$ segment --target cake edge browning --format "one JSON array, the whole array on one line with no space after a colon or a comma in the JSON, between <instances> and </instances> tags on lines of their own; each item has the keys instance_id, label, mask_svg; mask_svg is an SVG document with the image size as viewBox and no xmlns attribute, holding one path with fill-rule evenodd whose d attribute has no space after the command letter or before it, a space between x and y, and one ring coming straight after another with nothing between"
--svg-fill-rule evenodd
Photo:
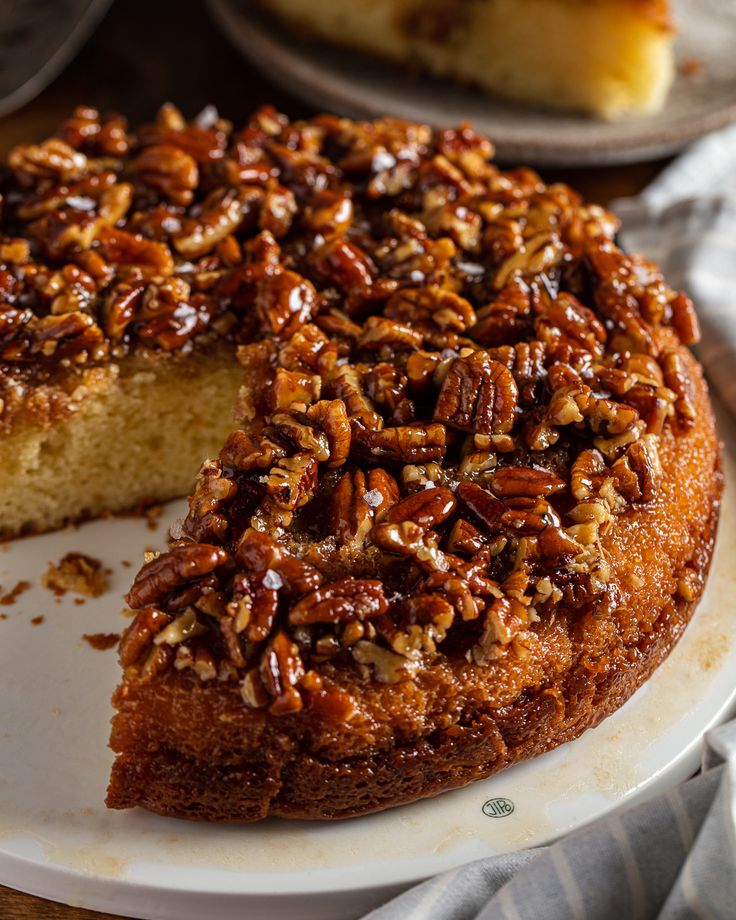
<instances>
[{"instance_id":1,"label":"cake edge browning","mask_svg":"<svg viewBox=\"0 0 736 920\"><path fill-rule=\"evenodd\" d=\"M684 632L700 600L677 599L672 616L660 619L647 642L645 654L623 674L615 668L587 678L579 672L568 673L566 682L557 691L578 701L576 706L565 706L565 717L558 721L559 708L552 693L543 690L524 702L517 702L494 718L487 714L459 730L455 738L444 735L438 744L425 737L419 744L344 762L325 762L310 756L291 763L283 775L252 764L225 767L184 761L180 755L157 752L146 759L138 752L131 757L119 755L114 765L106 802L109 808L124 809L139 806L163 816L222 823L248 823L271 817L311 820L338 820L370 814L457 789L553 749L593 729L622 706L639 689L667 657ZM704 578L709 570L718 522L718 502L713 503L707 534L702 534L699 573ZM366 797L366 788L376 796L368 808L349 801L348 790L360 802ZM520 723L525 728L519 743L507 743ZM341 805L335 790L337 782L348 804ZM382 773L393 781L387 788L381 781Z\"/></svg>"}]
</instances>

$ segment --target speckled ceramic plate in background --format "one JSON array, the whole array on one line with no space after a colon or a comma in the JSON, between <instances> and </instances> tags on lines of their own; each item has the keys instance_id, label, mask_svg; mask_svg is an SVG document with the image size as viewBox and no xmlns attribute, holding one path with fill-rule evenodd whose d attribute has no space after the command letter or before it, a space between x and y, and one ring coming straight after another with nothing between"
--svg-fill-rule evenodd
<instances>
[{"instance_id":1,"label":"speckled ceramic plate in background","mask_svg":"<svg viewBox=\"0 0 736 920\"><path fill-rule=\"evenodd\" d=\"M674 0L681 33L676 46L679 63L694 59L702 63L702 71L687 77L682 67L663 113L651 116L632 118L613 123L580 116L541 111L504 103L472 90L438 80L409 76L394 66L367 55L298 39L257 12L253 0L209 0L212 10L228 36L249 60L276 82L311 105L355 117L373 117L389 114L446 127L467 118L494 140L500 160L562 166L600 165L649 160L675 153L696 138L736 119L736 2L732 0Z\"/></svg>"},{"instance_id":2,"label":"speckled ceramic plate in background","mask_svg":"<svg viewBox=\"0 0 736 920\"><path fill-rule=\"evenodd\" d=\"M137 918L248 920L339 920L356 917L417 880L483 856L539 845L683 780L697 770L702 733L731 712L736 694L736 570L736 433L730 419L721 412L718 429L725 442L726 483L720 532L706 593L675 651L622 709L577 740L491 778L438 797L371 816L332 823L272 820L246 826L227 826L165 819L138 809L121 812L106 811L103 801L112 755L106 745L111 713L110 696L120 674L114 651L95 651L82 640L82 633L119 632L128 622L121 617L122 598L134 570L146 545L163 546L167 526L182 509L182 502L167 507L156 534L139 517L102 520L71 530L15 541L0 549L0 580L6 591L21 579L33 583L13 604L0 606L0 670L3 679L0 712L0 883L51 899ZM79 606L69 594L58 601L38 583L48 564L72 549L96 556L112 569L110 591Z\"/></svg>"}]
</instances>

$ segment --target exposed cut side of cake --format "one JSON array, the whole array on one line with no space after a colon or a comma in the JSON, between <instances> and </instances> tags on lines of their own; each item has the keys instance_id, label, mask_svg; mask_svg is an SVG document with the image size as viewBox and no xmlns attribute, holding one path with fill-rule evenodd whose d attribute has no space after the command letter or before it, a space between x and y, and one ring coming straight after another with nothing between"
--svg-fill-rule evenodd
<instances>
[{"instance_id":1,"label":"exposed cut side of cake","mask_svg":"<svg viewBox=\"0 0 736 920\"><path fill-rule=\"evenodd\" d=\"M232 427L233 410L243 374L233 347L222 344L211 351L180 356L131 355L108 364L58 375L51 384L33 387L8 432L0 436L0 533L6 536L56 529L71 521L98 516L104 512L124 511L187 494L202 460L214 451Z\"/></svg>"},{"instance_id":2,"label":"exposed cut side of cake","mask_svg":"<svg viewBox=\"0 0 736 920\"><path fill-rule=\"evenodd\" d=\"M296 124L262 111L248 124L252 158L271 163L295 198L293 229L278 242L263 232L255 237L251 272L278 280L290 304L306 287L315 289L318 308L277 329L261 313L251 343L239 351L244 370L240 425L202 470L185 519L173 529L168 551L147 557L127 597L135 616L120 643L123 679L115 694L111 745L116 754L107 799L112 808L140 806L165 815L212 821L252 821L271 815L322 820L364 814L458 787L570 740L614 711L644 682L682 634L703 588L713 548L721 488L719 447L703 372L687 348L699 335L691 300L669 288L654 264L617 248L615 217L561 185L546 186L531 170L499 171L491 161L492 146L469 127L440 131L392 119L363 124L328 116Z\"/></svg>"},{"instance_id":3,"label":"exposed cut side of cake","mask_svg":"<svg viewBox=\"0 0 736 920\"><path fill-rule=\"evenodd\" d=\"M259 0L260 4L302 33L384 56L421 68L432 74L466 82L503 97L530 104L576 110L614 120L627 113L658 111L663 106L674 77L673 31L668 0L353 0L341 4L328 0Z\"/></svg>"}]
</instances>

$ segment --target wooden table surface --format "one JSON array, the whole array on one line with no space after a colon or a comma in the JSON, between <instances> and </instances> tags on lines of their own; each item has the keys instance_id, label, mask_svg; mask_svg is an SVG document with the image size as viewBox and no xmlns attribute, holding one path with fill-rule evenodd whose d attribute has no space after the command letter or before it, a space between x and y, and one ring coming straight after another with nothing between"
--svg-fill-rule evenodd
<instances>
[{"instance_id":1,"label":"wooden table surface","mask_svg":"<svg viewBox=\"0 0 736 920\"><path fill-rule=\"evenodd\" d=\"M225 39L200 0L118 0L84 49L70 66L41 95L20 110L0 120L0 157L17 143L42 139L80 102L124 113L132 123L151 118L162 101L171 100L190 117L207 104L214 103L223 115L238 123L261 102L271 102L290 115L310 115L310 110L248 67ZM578 170L544 170L544 179L570 182L591 198L605 203L618 196L635 194L654 177L663 166L661 162L629 166ZM113 916L53 903L0 887L0 919L5 920L91 920Z\"/></svg>"}]
</instances>

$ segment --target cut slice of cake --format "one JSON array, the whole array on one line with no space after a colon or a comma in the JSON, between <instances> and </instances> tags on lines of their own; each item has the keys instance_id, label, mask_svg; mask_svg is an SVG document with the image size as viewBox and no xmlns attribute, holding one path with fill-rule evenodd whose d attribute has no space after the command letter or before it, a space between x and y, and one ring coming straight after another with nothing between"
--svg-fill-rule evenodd
<instances>
[{"instance_id":1,"label":"cut slice of cake","mask_svg":"<svg viewBox=\"0 0 736 920\"><path fill-rule=\"evenodd\" d=\"M124 675L115 695L111 745L116 754L106 801L113 808L140 806L165 815L211 821L252 821L271 815L322 820L364 814L456 788L572 739L618 708L663 660L684 629L704 586L718 518L721 483L718 442L703 372L686 347L699 336L692 302L669 288L654 265L615 246L615 218L560 184L547 186L530 170L499 171L490 161L493 146L468 127L442 131L392 119L363 124L324 115L308 123L271 119L272 130L250 138L250 158L277 165L295 200L293 231L278 244L261 232L249 268L295 305L308 287L320 294L317 311L291 310L289 326L276 327L261 313L252 344L242 347L241 426L202 468L186 519L174 528L167 552L148 556L127 597L135 615L119 646Z\"/></svg>"},{"instance_id":2,"label":"cut slice of cake","mask_svg":"<svg viewBox=\"0 0 736 920\"><path fill-rule=\"evenodd\" d=\"M674 76L673 33L669 0L352 0L343 4L327 0L259 0L260 4L302 33L378 54L424 69L432 74L466 82L503 97L525 103L579 111L614 120L627 113L658 111L663 106Z\"/></svg>"}]
</instances>

